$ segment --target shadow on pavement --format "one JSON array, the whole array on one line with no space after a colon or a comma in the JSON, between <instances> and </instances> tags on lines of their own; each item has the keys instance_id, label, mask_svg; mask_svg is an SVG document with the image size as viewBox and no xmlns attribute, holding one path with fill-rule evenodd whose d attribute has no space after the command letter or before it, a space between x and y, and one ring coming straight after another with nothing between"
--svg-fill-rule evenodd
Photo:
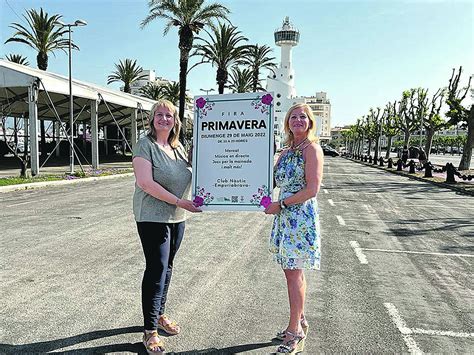
<instances>
[{"instance_id":1,"label":"shadow on pavement","mask_svg":"<svg viewBox=\"0 0 474 355\"><path fill-rule=\"evenodd\" d=\"M195 350L182 352L167 352L167 354L172 355L196 355L200 354L211 355L221 355L234 354L258 349L279 344L282 342L272 340L270 342L250 344L233 346L220 349L215 348L211 348L199 350Z\"/></svg>"},{"instance_id":2,"label":"shadow on pavement","mask_svg":"<svg viewBox=\"0 0 474 355\"><path fill-rule=\"evenodd\" d=\"M0 353L5 354L44 353L71 346L81 343L112 336L129 333L141 333L143 328L138 326L131 327L119 328L116 329L100 330L65 338L42 342L18 345L0 344ZM133 344L129 343L122 343L124 344L119 344L100 346L92 348L80 349L57 353L82 353L86 352L97 353L101 353L127 351L134 353L146 354L146 352L143 347L142 343L137 343ZM23 334L19 340L21 341L25 338Z\"/></svg>"},{"instance_id":3,"label":"shadow on pavement","mask_svg":"<svg viewBox=\"0 0 474 355\"><path fill-rule=\"evenodd\" d=\"M0 354L16 354L39 353L44 353L94 340L128 333L141 333L143 328L138 326L129 327L105 330L100 330L65 338L42 342L28 344L16 345L4 344L0 343ZM147 354L141 342L135 343L115 343L111 345L106 345L55 352L59 354L101 354L119 352L126 352L138 354ZM181 352L167 352L167 354L180 355L209 354L207 355L229 354L233 354L267 347L275 345L280 342L273 340L268 342L251 344L239 345L220 349L214 348Z\"/></svg>"},{"instance_id":4,"label":"shadow on pavement","mask_svg":"<svg viewBox=\"0 0 474 355\"><path fill-rule=\"evenodd\" d=\"M458 230L458 237L472 237L472 230L470 227L474 227L474 222L468 218L456 218L452 218L412 219L396 220L389 224L395 225L395 227L388 226L393 236L400 237L421 237L430 235L434 232L441 232ZM412 225L416 228L404 227L400 227L404 225ZM431 225L428 223L432 221L437 223Z\"/></svg>"}]
</instances>

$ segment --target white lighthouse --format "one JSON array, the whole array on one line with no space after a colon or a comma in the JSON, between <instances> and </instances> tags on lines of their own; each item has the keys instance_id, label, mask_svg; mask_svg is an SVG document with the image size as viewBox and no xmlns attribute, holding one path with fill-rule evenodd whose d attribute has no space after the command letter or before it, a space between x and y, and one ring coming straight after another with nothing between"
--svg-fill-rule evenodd
<instances>
[{"instance_id":1,"label":"white lighthouse","mask_svg":"<svg viewBox=\"0 0 474 355\"><path fill-rule=\"evenodd\" d=\"M274 32L275 44L281 47L281 61L279 67L271 71L267 78L267 91L274 92L275 98L275 125L274 130L277 147L281 147L284 140L284 128L283 123L285 115L289 108L295 103L305 101L301 98L296 99L296 91L294 85L294 70L292 66L292 48L298 44L300 36L299 32L290 22L288 17L286 17L281 28L278 29Z\"/></svg>"}]
</instances>

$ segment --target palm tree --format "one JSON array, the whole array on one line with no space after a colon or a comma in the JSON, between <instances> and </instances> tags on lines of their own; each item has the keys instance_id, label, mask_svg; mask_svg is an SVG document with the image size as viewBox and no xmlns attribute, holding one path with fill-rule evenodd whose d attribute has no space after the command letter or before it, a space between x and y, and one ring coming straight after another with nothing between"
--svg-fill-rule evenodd
<instances>
[{"instance_id":1,"label":"palm tree","mask_svg":"<svg viewBox=\"0 0 474 355\"><path fill-rule=\"evenodd\" d=\"M69 46L69 40L62 37L69 31L61 26L57 23L63 16L56 14L50 16L41 8L39 13L34 9L26 10L26 15L23 15L28 25L27 27L17 23L13 23L9 26L16 31L13 36L5 41L5 43L14 42L24 43L38 52L37 57L37 65L40 70L47 70L48 64L48 53L55 55L54 51L60 49L65 51ZM40 120L41 144L40 149L43 154L46 154L45 128L45 124L44 120ZM71 42L72 48L79 49L76 45Z\"/></svg>"},{"instance_id":2,"label":"palm tree","mask_svg":"<svg viewBox=\"0 0 474 355\"><path fill-rule=\"evenodd\" d=\"M29 66L29 63L26 57L21 56L23 55L17 54L9 54L5 56L5 59L11 62L27 66Z\"/></svg>"},{"instance_id":3,"label":"palm tree","mask_svg":"<svg viewBox=\"0 0 474 355\"><path fill-rule=\"evenodd\" d=\"M5 41L5 44L9 42L16 42L23 43L38 51L37 58L37 67L42 70L47 70L48 62L48 53L54 53L56 49L66 50L69 45L69 40L62 37L69 31L61 26L57 23L63 16L56 14L50 16L41 8L39 13L34 9L27 10L23 16L28 24L28 28L18 23L12 23L11 27L16 31L13 36ZM76 45L72 44L73 49L79 49Z\"/></svg>"},{"instance_id":4,"label":"palm tree","mask_svg":"<svg viewBox=\"0 0 474 355\"><path fill-rule=\"evenodd\" d=\"M212 27L212 21L219 19L227 19L228 9L223 5L216 3L204 5L204 0L150 0L149 5L149 15L141 22L141 29L157 18L167 21L163 32L165 36L173 26L178 26L180 58L180 69L179 80L180 84L179 111L179 115L183 125L183 129L181 133L181 141L184 141L185 127L187 127L184 115L186 95L186 85L189 54L193 46L194 35L199 33L202 28L207 25Z\"/></svg>"},{"instance_id":5,"label":"palm tree","mask_svg":"<svg viewBox=\"0 0 474 355\"><path fill-rule=\"evenodd\" d=\"M238 67L233 67L230 76L230 85L227 87L235 93L243 93L252 91L252 86L253 78L252 71L248 68L242 70ZM258 90L263 89L259 87Z\"/></svg>"},{"instance_id":6,"label":"palm tree","mask_svg":"<svg viewBox=\"0 0 474 355\"><path fill-rule=\"evenodd\" d=\"M196 44L194 53L192 55L201 55L203 60L201 63L210 62L212 65L217 67L216 81L218 85L218 90L219 94L223 94L228 78L228 68L233 64L242 62L242 56L245 50L249 49L250 46L246 45L239 45L240 42L246 42L248 39L240 34L242 33L234 26L219 23L218 28L212 28L213 34L208 33L210 38L209 40L199 37L195 38L203 43Z\"/></svg>"},{"instance_id":7,"label":"palm tree","mask_svg":"<svg viewBox=\"0 0 474 355\"><path fill-rule=\"evenodd\" d=\"M148 82L144 87L140 88L140 92L141 96L154 100L159 100L162 96L162 94L163 86L156 83Z\"/></svg>"},{"instance_id":8,"label":"palm tree","mask_svg":"<svg viewBox=\"0 0 474 355\"><path fill-rule=\"evenodd\" d=\"M247 52L243 59L244 63L248 65L252 69L253 79L252 88L255 93L257 91L260 83L260 70L265 68L270 69L276 68L277 65L273 62L276 58L267 56L272 52L271 48L265 45L260 46L257 44L252 46Z\"/></svg>"},{"instance_id":9,"label":"palm tree","mask_svg":"<svg viewBox=\"0 0 474 355\"><path fill-rule=\"evenodd\" d=\"M179 103L180 97L180 86L179 82L170 82L162 86L162 89L161 98L171 101L175 105ZM186 98L186 101L188 101L188 98Z\"/></svg>"},{"instance_id":10,"label":"palm tree","mask_svg":"<svg viewBox=\"0 0 474 355\"><path fill-rule=\"evenodd\" d=\"M125 61L120 60L119 64L115 64L116 70L112 74L108 76L107 84L111 84L113 82L121 81L124 83L124 87L123 91L127 93L131 93L131 85L136 81L146 77L146 74L141 74L143 70L142 67L137 65L136 60L132 61L131 59L125 59Z\"/></svg>"}]
</instances>

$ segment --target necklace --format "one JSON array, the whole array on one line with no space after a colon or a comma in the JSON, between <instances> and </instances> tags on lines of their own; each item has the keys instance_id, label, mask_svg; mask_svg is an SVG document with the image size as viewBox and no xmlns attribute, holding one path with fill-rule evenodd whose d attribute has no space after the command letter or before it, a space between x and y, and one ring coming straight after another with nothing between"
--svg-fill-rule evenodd
<instances>
[{"instance_id":1,"label":"necklace","mask_svg":"<svg viewBox=\"0 0 474 355\"><path fill-rule=\"evenodd\" d=\"M167 148L171 146L167 143L165 144L159 143L161 142L156 141L158 145L164 148Z\"/></svg>"},{"instance_id":2,"label":"necklace","mask_svg":"<svg viewBox=\"0 0 474 355\"><path fill-rule=\"evenodd\" d=\"M307 138L305 138L305 139L295 146L292 147L292 150L295 150L302 146L304 142L305 143L307 140Z\"/></svg>"}]
</instances>

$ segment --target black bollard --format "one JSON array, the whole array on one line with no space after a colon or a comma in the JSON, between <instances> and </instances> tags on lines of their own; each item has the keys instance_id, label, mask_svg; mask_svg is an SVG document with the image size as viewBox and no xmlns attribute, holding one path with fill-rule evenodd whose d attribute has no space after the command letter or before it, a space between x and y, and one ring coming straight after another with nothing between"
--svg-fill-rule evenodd
<instances>
[{"instance_id":1,"label":"black bollard","mask_svg":"<svg viewBox=\"0 0 474 355\"><path fill-rule=\"evenodd\" d=\"M373 164L376 165L377 165L377 160L375 156L374 155Z\"/></svg>"},{"instance_id":2,"label":"black bollard","mask_svg":"<svg viewBox=\"0 0 474 355\"><path fill-rule=\"evenodd\" d=\"M379 160L379 166L383 167L384 165L384 161L383 157L380 157Z\"/></svg>"},{"instance_id":3,"label":"black bollard","mask_svg":"<svg viewBox=\"0 0 474 355\"><path fill-rule=\"evenodd\" d=\"M396 171L403 171L403 162L400 158L397 162L397 167Z\"/></svg>"},{"instance_id":4,"label":"black bollard","mask_svg":"<svg viewBox=\"0 0 474 355\"><path fill-rule=\"evenodd\" d=\"M455 176L454 178L455 169L452 163L447 163L446 166L446 183L456 183Z\"/></svg>"},{"instance_id":5,"label":"black bollard","mask_svg":"<svg viewBox=\"0 0 474 355\"><path fill-rule=\"evenodd\" d=\"M369 161L368 161L371 165L372 161L372 157L373 156L369 155Z\"/></svg>"},{"instance_id":6,"label":"black bollard","mask_svg":"<svg viewBox=\"0 0 474 355\"><path fill-rule=\"evenodd\" d=\"M388 161L388 168L391 168L389 169L393 168L393 162L392 158L389 158Z\"/></svg>"},{"instance_id":7,"label":"black bollard","mask_svg":"<svg viewBox=\"0 0 474 355\"><path fill-rule=\"evenodd\" d=\"M433 177L432 172L432 166L430 162L429 161L424 164L425 172L424 178L425 176L425 178L429 177Z\"/></svg>"},{"instance_id":8,"label":"black bollard","mask_svg":"<svg viewBox=\"0 0 474 355\"><path fill-rule=\"evenodd\" d=\"M367 162L368 160L368 158L366 154L364 157L364 162Z\"/></svg>"},{"instance_id":9,"label":"black bollard","mask_svg":"<svg viewBox=\"0 0 474 355\"><path fill-rule=\"evenodd\" d=\"M415 168L416 164L415 164L414 160L410 160L409 165L409 172L410 174L414 174L415 172Z\"/></svg>"}]
</instances>

